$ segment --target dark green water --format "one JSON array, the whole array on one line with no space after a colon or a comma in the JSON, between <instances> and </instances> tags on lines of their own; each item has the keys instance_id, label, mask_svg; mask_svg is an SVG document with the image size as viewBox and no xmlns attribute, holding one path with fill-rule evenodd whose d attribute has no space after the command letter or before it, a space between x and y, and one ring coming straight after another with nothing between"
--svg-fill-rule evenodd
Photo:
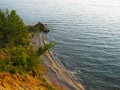
<instances>
[{"instance_id":1,"label":"dark green water","mask_svg":"<svg viewBox=\"0 0 120 90\"><path fill-rule=\"evenodd\" d=\"M118 0L10 0L12 1L4 0L0 0L0 8L3 10L7 9L5 8L11 9L15 9L20 15L22 17L26 24L34 24L39 21L46 23L52 32L48 33L47 39L50 41L56 42L59 44L55 46L56 50L53 51L56 56L71 73L75 76L77 80L83 84L85 86L86 90L120 90L120 1Z\"/></svg>"}]
</instances>

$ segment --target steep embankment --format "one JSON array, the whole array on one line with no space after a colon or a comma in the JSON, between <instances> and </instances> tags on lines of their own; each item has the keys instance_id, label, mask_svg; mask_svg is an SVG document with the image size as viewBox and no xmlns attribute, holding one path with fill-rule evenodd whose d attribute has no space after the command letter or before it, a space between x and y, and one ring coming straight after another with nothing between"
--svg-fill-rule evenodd
<instances>
[{"instance_id":1,"label":"steep embankment","mask_svg":"<svg viewBox=\"0 0 120 90\"><path fill-rule=\"evenodd\" d=\"M0 73L0 90L48 90L47 87L44 86L44 83L37 78L29 75L24 76L19 74L14 74L4 73Z\"/></svg>"},{"instance_id":2,"label":"steep embankment","mask_svg":"<svg viewBox=\"0 0 120 90\"><path fill-rule=\"evenodd\" d=\"M59 64L53 54L49 51L48 51L43 58L44 58L43 64L47 67L49 71L48 72L45 76L48 80L49 82L53 84L53 86L58 87L59 90L84 90L83 86L75 80L71 74L63 67ZM43 32L36 34L34 38L32 39L34 47L35 47L37 50L40 44L43 45L46 43L45 40L45 33L41 33Z\"/></svg>"}]
</instances>

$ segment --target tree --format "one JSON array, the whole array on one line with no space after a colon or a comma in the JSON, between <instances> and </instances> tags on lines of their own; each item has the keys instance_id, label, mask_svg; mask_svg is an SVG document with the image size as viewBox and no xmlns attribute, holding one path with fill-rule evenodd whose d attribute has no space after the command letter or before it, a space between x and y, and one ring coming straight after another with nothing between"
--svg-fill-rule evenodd
<instances>
[{"instance_id":1,"label":"tree","mask_svg":"<svg viewBox=\"0 0 120 90\"><path fill-rule=\"evenodd\" d=\"M15 10L12 10L10 13L7 9L6 12L2 12L0 9L0 40L2 41L1 43L2 45L0 46L5 47L8 45L24 45L28 44L29 35L28 30L22 20L19 16L20 15L17 15Z\"/></svg>"},{"instance_id":2,"label":"tree","mask_svg":"<svg viewBox=\"0 0 120 90\"><path fill-rule=\"evenodd\" d=\"M19 16L20 15L17 15L15 10L12 10L10 13L7 9L6 12L2 12L0 9L0 71L4 71L12 73L30 73L35 75L35 72L36 74L38 70L40 65L40 60L39 55L41 55L45 53L47 51L56 44L50 43L48 43L43 46L40 46L38 51L35 51L34 47L27 41L30 39L28 30L22 20Z\"/></svg>"},{"instance_id":3,"label":"tree","mask_svg":"<svg viewBox=\"0 0 120 90\"><path fill-rule=\"evenodd\" d=\"M41 55L43 54L55 45L54 43L48 43L43 46L40 46L38 50L38 54Z\"/></svg>"}]
</instances>

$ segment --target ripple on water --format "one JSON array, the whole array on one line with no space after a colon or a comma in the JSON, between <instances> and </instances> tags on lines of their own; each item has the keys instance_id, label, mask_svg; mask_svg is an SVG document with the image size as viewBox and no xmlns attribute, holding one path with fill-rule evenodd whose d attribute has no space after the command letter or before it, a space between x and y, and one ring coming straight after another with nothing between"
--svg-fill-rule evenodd
<instances>
[{"instance_id":1,"label":"ripple on water","mask_svg":"<svg viewBox=\"0 0 120 90\"><path fill-rule=\"evenodd\" d=\"M16 0L12 0L8 2L8 0L0 0L0 6L4 11L6 8L10 9L14 9L18 12L25 22L27 24L33 24L39 21L41 21L48 24L49 27L52 32L48 34L47 39L54 42L59 43L55 46L56 50L54 51L53 51L58 58L67 68L68 69L72 72L79 81L83 83L87 90L120 90L120 57L120 11L120 7L119 9L120 1L118 0L65 0L51 0L19 0L21 1ZM77 70L81 70L78 74Z\"/></svg>"}]
</instances>

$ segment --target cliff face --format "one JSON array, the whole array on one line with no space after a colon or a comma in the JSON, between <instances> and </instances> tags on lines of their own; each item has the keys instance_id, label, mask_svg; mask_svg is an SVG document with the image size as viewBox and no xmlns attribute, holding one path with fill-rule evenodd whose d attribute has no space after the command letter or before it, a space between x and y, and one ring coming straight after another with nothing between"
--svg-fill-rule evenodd
<instances>
[{"instance_id":1,"label":"cliff face","mask_svg":"<svg viewBox=\"0 0 120 90\"><path fill-rule=\"evenodd\" d=\"M14 74L4 73L0 73L0 90L48 90L46 86L45 86L43 82L38 79L36 78L38 77L34 77L29 75L23 75L25 76L18 74Z\"/></svg>"},{"instance_id":2,"label":"cliff face","mask_svg":"<svg viewBox=\"0 0 120 90\"><path fill-rule=\"evenodd\" d=\"M49 71L45 74L44 74L47 79L56 89L57 90L85 90L83 86L75 80L71 74L62 66L61 66L60 62L59 64L53 54L49 51L48 52L47 51L43 57L44 60L43 61L44 67L45 65L48 70ZM32 39L31 42L32 42L34 47L37 49L38 49L39 45L43 45L48 42L45 42L46 38L45 37L45 33L39 32L41 33L37 33Z\"/></svg>"}]
</instances>

